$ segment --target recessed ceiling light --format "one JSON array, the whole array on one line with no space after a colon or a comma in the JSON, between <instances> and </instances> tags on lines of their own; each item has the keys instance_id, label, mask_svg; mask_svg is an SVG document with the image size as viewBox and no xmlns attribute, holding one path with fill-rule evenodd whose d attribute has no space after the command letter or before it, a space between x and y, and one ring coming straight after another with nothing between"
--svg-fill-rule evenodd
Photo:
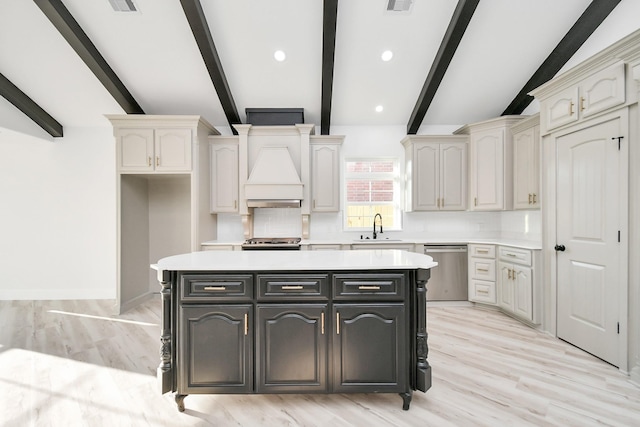
<instances>
[{"instance_id":1,"label":"recessed ceiling light","mask_svg":"<svg viewBox=\"0 0 640 427\"><path fill-rule=\"evenodd\" d=\"M375 111L378 112L382 112L383 110L383 106L381 105L379 105L375 107Z\"/></svg>"},{"instance_id":2,"label":"recessed ceiling light","mask_svg":"<svg viewBox=\"0 0 640 427\"><path fill-rule=\"evenodd\" d=\"M274 53L274 57L277 61L281 62L285 60L286 59L286 55L285 54L282 50L279 50Z\"/></svg>"},{"instance_id":3,"label":"recessed ceiling light","mask_svg":"<svg viewBox=\"0 0 640 427\"><path fill-rule=\"evenodd\" d=\"M386 62L391 60L393 56L393 52L389 50L387 50L383 52L381 56L381 59Z\"/></svg>"}]
</instances>

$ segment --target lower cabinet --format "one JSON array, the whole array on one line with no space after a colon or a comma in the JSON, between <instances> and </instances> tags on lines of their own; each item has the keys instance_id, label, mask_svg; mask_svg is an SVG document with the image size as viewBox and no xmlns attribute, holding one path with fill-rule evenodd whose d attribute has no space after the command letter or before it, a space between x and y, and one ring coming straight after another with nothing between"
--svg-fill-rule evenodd
<instances>
[{"instance_id":1,"label":"lower cabinet","mask_svg":"<svg viewBox=\"0 0 640 427\"><path fill-rule=\"evenodd\" d=\"M337 392L400 392L406 389L406 356L405 310L403 304L376 304L370 305L348 304L336 304L333 308L335 323L335 330L333 335L334 369L333 390Z\"/></svg>"},{"instance_id":2,"label":"lower cabinet","mask_svg":"<svg viewBox=\"0 0 640 427\"><path fill-rule=\"evenodd\" d=\"M199 305L182 307L179 322L180 333L182 338L179 347L178 357L179 375L179 389L182 394L197 393L250 393L253 389L253 336L249 326L253 319L252 305L240 305L222 304L220 305Z\"/></svg>"},{"instance_id":3,"label":"lower cabinet","mask_svg":"<svg viewBox=\"0 0 640 427\"><path fill-rule=\"evenodd\" d=\"M499 247L498 276L497 280L498 288L498 305L502 310L530 323L538 324L540 315L540 293L538 280L535 276L535 269L539 261L540 251L501 246Z\"/></svg>"},{"instance_id":4,"label":"lower cabinet","mask_svg":"<svg viewBox=\"0 0 640 427\"><path fill-rule=\"evenodd\" d=\"M348 393L395 392L404 398L404 409L408 409L414 383L410 381L410 364L419 352L409 338L415 319L408 314L412 298L405 288L409 282L409 275L394 272L366 273L343 272L330 274L320 272L305 274L184 274L179 277L176 351L177 381L176 400L180 410L184 410L183 399L189 394L216 393Z\"/></svg>"},{"instance_id":5,"label":"lower cabinet","mask_svg":"<svg viewBox=\"0 0 640 427\"><path fill-rule=\"evenodd\" d=\"M327 336L326 323L327 305L300 305L288 304L278 305L266 304L257 306L256 349L256 393L281 393L289 391L302 392L311 391L322 392L327 390Z\"/></svg>"}]
</instances>

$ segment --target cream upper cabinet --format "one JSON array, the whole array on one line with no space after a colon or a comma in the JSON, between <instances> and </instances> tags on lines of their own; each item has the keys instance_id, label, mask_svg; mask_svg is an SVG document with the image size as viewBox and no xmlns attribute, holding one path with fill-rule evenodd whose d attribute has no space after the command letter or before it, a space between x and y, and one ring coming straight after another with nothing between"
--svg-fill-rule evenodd
<instances>
[{"instance_id":1,"label":"cream upper cabinet","mask_svg":"<svg viewBox=\"0 0 640 427\"><path fill-rule=\"evenodd\" d=\"M470 134L469 200L471 210L484 211L510 210L513 206L513 141L510 129L512 125L522 120L523 116L506 116L475 124L467 125L455 132L457 134Z\"/></svg>"},{"instance_id":2,"label":"cream upper cabinet","mask_svg":"<svg viewBox=\"0 0 640 427\"><path fill-rule=\"evenodd\" d=\"M118 161L119 170L125 172L189 172L192 167L192 129L168 128L133 128L123 127L116 130Z\"/></svg>"},{"instance_id":3,"label":"cream upper cabinet","mask_svg":"<svg viewBox=\"0 0 640 427\"><path fill-rule=\"evenodd\" d=\"M210 213L233 213L238 212L239 188L239 168L238 145L238 137L209 136L211 189L210 208Z\"/></svg>"},{"instance_id":4,"label":"cream upper cabinet","mask_svg":"<svg viewBox=\"0 0 640 427\"><path fill-rule=\"evenodd\" d=\"M467 136L443 136L411 135L402 140L405 150L405 164L406 182L405 191L406 211L465 210L467 197Z\"/></svg>"},{"instance_id":5,"label":"cream upper cabinet","mask_svg":"<svg viewBox=\"0 0 640 427\"><path fill-rule=\"evenodd\" d=\"M547 99L541 111L541 117L548 131L567 124L575 122L625 102L625 67L623 62L619 62L584 78L578 85L568 87Z\"/></svg>"},{"instance_id":6,"label":"cream upper cabinet","mask_svg":"<svg viewBox=\"0 0 640 427\"><path fill-rule=\"evenodd\" d=\"M514 201L513 209L537 209L540 205L539 183L540 179L540 143L539 116L535 115L518 123L512 127L513 141L513 156Z\"/></svg>"},{"instance_id":7,"label":"cream upper cabinet","mask_svg":"<svg viewBox=\"0 0 640 427\"><path fill-rule=\"evenodd\" d=\"M317 212L336 212L340 210L340 147L345 136L321 135L310 137L311 168L311 210Z\"/></svg>"}]
</instances>

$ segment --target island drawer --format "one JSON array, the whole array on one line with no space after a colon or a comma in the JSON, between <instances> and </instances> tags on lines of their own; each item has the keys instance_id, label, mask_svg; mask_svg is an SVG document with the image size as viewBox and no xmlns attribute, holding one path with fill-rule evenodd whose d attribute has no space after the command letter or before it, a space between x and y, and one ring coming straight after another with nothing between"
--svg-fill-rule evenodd
<instances>
[{"instance_id":1,"label":"island drawer","mask_svg":"<svg viewBox=\"0 0 640 427\"><path fill-rule=\"evenodd\" d=\"M250 274L229 275L217 274L183 274L180 279L180 300L184 302L190 302L215 301L223 299L252 300L253 296L253 276Z\"/></svg>"},{"instance_id":2,"label":"island drawer","mask_svg":"<svg viewBox=\"0 0 640 427\"><path fill-rule=\"evenodd\" d=\"M294 299L298 300L303 299L328 300L329 278L328 273L320 273L314 274L306 273L304 274L257 274L256 278L258 286L258 298L262 300L270 300L277 299L281 300Z\"/></svg>"},{"instance_id":3,"label":"island drawer","mask_svg":"<svg viewBox=\"0 0 640 427\"><path fill-rule=\"evenodd\" d=\"M333 274L333 293L335 299L382 299L400 300L404 298L405 278L404 274L396 274L392 273L382 274Z\"/></svg>"}]
</instances>

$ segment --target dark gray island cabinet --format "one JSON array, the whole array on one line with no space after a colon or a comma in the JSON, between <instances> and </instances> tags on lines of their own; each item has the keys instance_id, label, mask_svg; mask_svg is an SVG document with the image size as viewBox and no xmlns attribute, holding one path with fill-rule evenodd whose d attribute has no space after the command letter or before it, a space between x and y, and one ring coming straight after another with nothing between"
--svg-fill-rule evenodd
<instances>
[{"instance_id":1,"label":"dark gray island cabinet","mask_svg":"<svg viewBox=\"0 0 640 427\"><path fill-rule=\"evenodd\" d=\"M429 256L394 250L372 250L368 251L295 251L198 252L161 259L157 265L162 301L161 363L157 371L162 393L174 392L179 411L184 411L184 398L190 394L279 393L398 393L403 399L403 409L408 410L413 390L427 391L431 385L431 369L427 361L426 302L426 284L432 267L437 265Z\"/></svg>"}]
</instances>

